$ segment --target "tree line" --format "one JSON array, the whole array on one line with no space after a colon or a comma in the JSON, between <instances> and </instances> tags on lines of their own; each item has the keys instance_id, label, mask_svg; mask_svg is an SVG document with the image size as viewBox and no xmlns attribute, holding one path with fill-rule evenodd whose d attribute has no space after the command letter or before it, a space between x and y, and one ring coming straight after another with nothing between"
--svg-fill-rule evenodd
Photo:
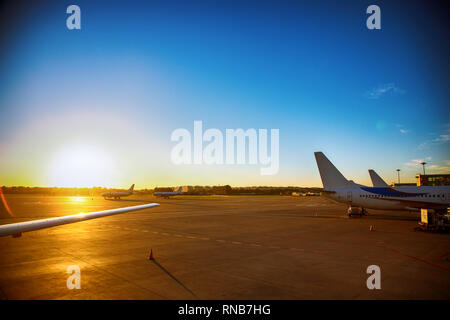
<instances>
[{"instance_id":1,"label":"tree line","mask_svg":"<svg viewBox=\"0 0 450 320\"><path fill-rule=\"evenodd\" d=\"M183 194L190 195L290 195L294 192L299 193L306 193L311 192L316 193L321 192L322 188L298 187L291 186L287 187L256 186L242 187L232 187L229 185L224 185L222 186L183 186ZM127 189L119 189L98 187L84 188L43 187L4 186L0 188L4 194L30 194L56 196L98 196L105 192L116 191L124 191ZM143 189L135 190L135 194L146 195L150 195L156 192L161 192L174 191L178 187L157 187L152 189L147 188Z\"/></svg>"}]
</instances>

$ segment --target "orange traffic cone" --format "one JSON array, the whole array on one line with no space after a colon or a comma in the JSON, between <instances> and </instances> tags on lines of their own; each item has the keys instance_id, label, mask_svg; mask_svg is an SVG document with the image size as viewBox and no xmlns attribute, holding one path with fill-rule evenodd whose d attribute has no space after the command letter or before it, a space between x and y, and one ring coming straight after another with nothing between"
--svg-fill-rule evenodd
<instances>
[{"instance_id":1,"label":"orange traffic cone","mask_svg":"<svg viewBox=\"0 0 450 320\"><path fill-rule=\"evenodd\" d=\"M149 255L149 260L154 260L152 249L151 248L150 257Z\"/></svg>"},{"instance_id":2,"label":"orange traffic cone","mask_svg":"<svg viewBox=\"0 0 450 320\"><path fill-rule=\"evenodd\" d=\"M370 229L368 230L373 231L374 231L374 226L372 225L370 225Z\"/></svg>"}]
</instances>

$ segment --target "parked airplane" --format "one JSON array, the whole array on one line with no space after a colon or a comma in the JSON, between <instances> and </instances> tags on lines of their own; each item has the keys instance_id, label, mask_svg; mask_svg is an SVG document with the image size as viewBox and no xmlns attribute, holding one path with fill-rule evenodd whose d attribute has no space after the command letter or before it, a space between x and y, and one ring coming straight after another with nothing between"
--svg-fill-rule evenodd
<instances>
[{"instance_id":1,"label":"parked airplane","mask_svg":"<svg viewBox=\"0 0 450 320\"><path fill-rule=\"evenodd\" d=\"M126 191L110 192L106 192L101 195L106 199L109 198L119 199L122 197L124 197L132 195L133 193L134 188L135 184L134 184Z\"/></svg>"},{"instance_id":2,"label":"parked airplane","mask_svg":"<svg viewBox=\"0 0 450 320\"><path fill-rule=\"evenodd\" d=\"M151 208L159 206L156 202L155 203L147 204L122 208L113 209L94 212L86 213L82 213L53 218L29 221L3 225L0 226L0 236L6 236L11 235L14 237L20 237L24 231L25 232L37 230L56 226L88 220L112 215L135 211Z\"/></svg>"},{"instance_id":3,"label":"parked airplane","mask_svg":"<svg viewBox=\"0 0 450 320\"><path fill-rule=\"evenodd\" d=\"M373 187L389 187L389 185L376 173L373 169L369 169L369 174L372 181Z\"/></svg>"},{"instance_id":4,"label":"parked airplane","mask_svg":"<svg viewBox=\"0 0 450 320\"><path fill-rule=\"evenodd\" d=\"M324 189L323 194L339 202L345 203L349 205L349 214L357 213L362 214L365 208L381 210L397 210L418 211L421 209L428 209L432 212L441 213L447 213L447 209L450 205L450 186L408 186L400 187L378 186L380 181L376 180L377 186L371 187L360 185L346 179L327 158L322 152L314 152Z\"/></svg>"},{"instance_id":5,"label":"parked airplane","mask_svg":"<svg viewBox=\"0 0 450 320\"><path fill-rule=\"evenodd\" d=\"M167 198L167 199L171 196L179 195L182 194L182 186L180 186L177 191L171 192L154 192L153 195L157 197L160 197Z\"/></svg>"}]
</instances>

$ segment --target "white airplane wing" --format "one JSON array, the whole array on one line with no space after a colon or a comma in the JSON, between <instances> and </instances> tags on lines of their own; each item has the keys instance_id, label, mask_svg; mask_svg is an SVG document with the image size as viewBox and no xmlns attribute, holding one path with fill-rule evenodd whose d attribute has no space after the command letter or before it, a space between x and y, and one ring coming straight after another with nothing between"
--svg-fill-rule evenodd
<instances>
[{"instance_id":1,"label":"white airplane wing","mask_svg":"<svg viewBox=\"0 0 450 320\"><path fill-rule=\"evenodd\" d=\"M423 208L424 209L445 209L449 206L448 205L444 203L440 204L441 203L434 203L422 201L411 200L395 198L377 198L377 200L399 202L407 206L419 209Z\"/></svg>"},{"instance_id":2,"label":"white airplane wing","mask_svg":"<svg viewBox=\"0 0 450 320\"><path fill-rule=\"evenodd\" d=\"M2 225L0 225L0 237L10 235L17 237L21 235L21 233L31 231L52 227L72 223L118 214L151 208L160 206L158 203L151 203L142 205L127 207L87 213L81 213L59 217L17 223Z\"/></svg>"}]
</instances>

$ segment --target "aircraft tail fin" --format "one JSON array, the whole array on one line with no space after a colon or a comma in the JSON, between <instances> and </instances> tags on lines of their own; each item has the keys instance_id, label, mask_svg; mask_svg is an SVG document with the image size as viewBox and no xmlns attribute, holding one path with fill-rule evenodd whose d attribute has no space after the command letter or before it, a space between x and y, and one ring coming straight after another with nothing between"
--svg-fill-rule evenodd
<instances>
[{"instance_id":1,"label":"aircraft tail fin","mask_svg":"<svg viewBox=\"0 0 450 320\"><path fill-rule=\"evenodd\" d=\"M176 192L181 193L182 189L182 186L180 186Z\"/></svg>"},{"instance_id":2,"label":"aircraft tail fin","mask_svg":"<svg viewBox=\"0 0 450 320\"><path fill-rule=\"evenodd\" d=\"M370 169L368 170L369 174L372 181L373 187L385 187L389 185L374 171L375 170Z\"/></svg>"},{"instance_id":3,"label":"aircraft tail fin","mask_svg":"<svg viewBox=\"0 0 450 320\"><path fill-rule=\"evenodd\" d=\"M346 187L352 184L352 183L348 181L334 165L330 161L322 152L314 152L316 161L319 171L324 189L339 187Z\"/></svg>"},{"instance_id":4,"label":"aircraft tail fin","mask_svg":"<svg viewBox=\"0 0 450 320\"><path fill-rule=\"evenodd\" d=\"M133 192L135 184L132 184L132 185L129 189L128 191Z\"/></svg>"}]
</instances>

